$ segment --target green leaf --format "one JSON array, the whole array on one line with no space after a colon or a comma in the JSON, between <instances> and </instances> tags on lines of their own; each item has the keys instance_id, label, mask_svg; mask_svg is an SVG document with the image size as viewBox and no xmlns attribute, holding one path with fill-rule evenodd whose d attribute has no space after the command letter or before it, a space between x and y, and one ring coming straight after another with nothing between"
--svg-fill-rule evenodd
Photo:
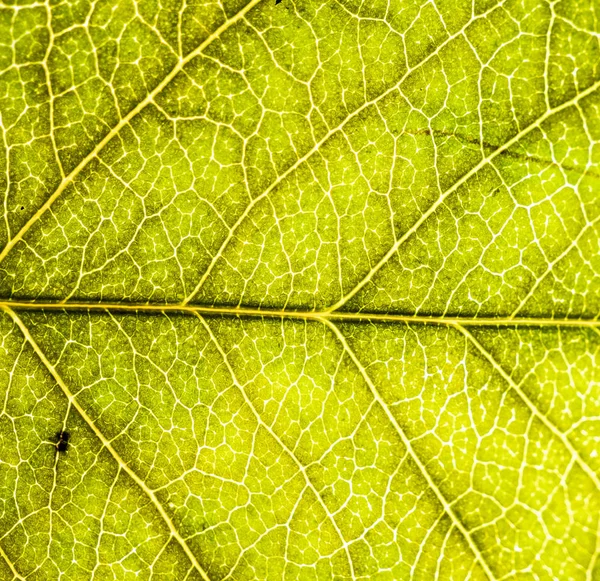
<instances>
[{"instance_id":1,"label":"green leaf","mask_svg":"<svg viewBox=\"0 0 600 581\"><path fill-rule=\"evenodd\" d=\"M71 0L0 4L0 306L0 580L297 580L600 581L600 4L595 0L197 0Z\"/></svg>"}]
</instances>

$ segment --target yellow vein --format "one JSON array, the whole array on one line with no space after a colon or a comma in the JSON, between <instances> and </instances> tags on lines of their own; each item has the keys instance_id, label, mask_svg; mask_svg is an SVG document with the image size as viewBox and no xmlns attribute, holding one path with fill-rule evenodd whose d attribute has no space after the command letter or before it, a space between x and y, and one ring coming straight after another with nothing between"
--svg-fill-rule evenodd
<instances>
[{"instance_id":1,"label":"yellow vein","mask_svg":"<svg viewBox=\"0 0 600 581\"><path fill-rule=\"evenodd\" d=\"M124 461L108 440L98 429L86 412L81 406L61 377L32 337L28 329L23 322L12 309L3 306L3 310L9 314L44 365L48 370L67 398L69 402L78 412L113 457L120 468L124 470L149 498L169 528L172 537L176 539L204 581L210 581L209 577L200 565L189 547L177 530L169 516L153 492L135 472Z\"/></svg>"},{"instance_id":2,"label":"yellow vein","mask_svg":"<svg viewBox=\"0 0 600 581\"><path fill-rule=\"evenodd\" d=\"M550 117L575 104L580 100L588 96L600 88L600 80L571 99L549 110L494 151L482 160L445 191L397 241L379 261L363 278L357 285L329 309L331 311L339 309L361 290L397 251L402 244L413 235L430 216L440 207L449 196L498 156L506 151L526 135L539 126Z\"/></svg>"},{"instance_id":3,"label":"yellow vein","mask_svg":"<svg viewBox=\"0 0 600 581\"><path fill-rule=\"evenodd\" d=\"M335 335L345 351L351 359L370 389L373 395L394 427L413 460L417 465L431 490L435 493L438 500L452 521L454 525L461 533L471 550L474 556L490 580L496 579L470 534L450 504L434 482L426 467L414 450L411 442L381 396L366 370L354 352L337 326L328 320L324 322Z\"/></svg>"},{"instance_id":4,"label":"yellow vein","mask_svg":"<svg viewBox=\"0 0 600 581\"><path fill-rule=\"evenodd\" d=\"M281 174L259 195L250 202L236 222L232 227L195 288L184 300L184 304L190 302L199 292L221 256L233 238L235 233L239 228L259 201L266 197L282 182L322 147L332 136L340 131L353 119L359 116L361 112L382 100L389 95L398 90L404 81L413 73L435 57L450 43L463 35L468 27L476 21L487 17L490 12L497 9L496 5L474 19L465 24L462 28L447 38L433 51L423 59L407 70L396 83L374 98L365 102L343 119L341 123L327 132L323 138L319 141L307 152ZM501 2L499 6L505 3Z\"/></svg>"},{"instance_id":5,"label":"yellow vein","mask_svg":"<svg viewBox=\"0 0 600 581\"><path fill-rule=\"evenodd\" d=\"M580 455L566 435L562 432L543 414L540 411L531 399L495 359L491 354L469 331L459 324L453 326L464 335L466 339L472 343L482 355L515 391L527 406L533 415L543 423L550 431L567 449L583 471L588 475L600 492L600 480L598 476L595 472Z\"/></svg>"},{"instance_id":6,"label":"yellow vein","mask_svg":"<svg viewBox=\"0 0 600 581\"><path fill-rule=\"evenodd\" d=\"M0 254L0 262L4 260L13 247L21 240L28 231L51 206L66 188L87 165L90 161L96 157L109 141L119 133L121 129L125 126L154 99L183 68L190 61L197 56L226 30L246 15L261 0L251 0L245 7L232 17L227 20L209 36L194 50L185 57L180 59L174 67L152 91L116 125L107 134L96 146L71 172L61 183L53 193L19 231L15 236L10 239Z\"/></svg>"},{"instance_id":7,"label":"yellow vein","mask_svg":"<svg viewBox=\"0 0 600 581\"><path fill-rule=\"evenodd\" d=\"M215 346L224 362L233 381L240 391L246 403L253 412L258 422L290 457L294 462L300 472L304 477L306 483L313 493L331 522L336 532L345 551L349 566L354 578L354 565L346 542L333 516L328 509L324 501L307 474L305 467L296 456L284 443L274 431L263 421L256 408L247 395L237 378L226 354L217 339L214 335L211 328L199 314L195 313Z\"/></svg>"},{"instance_id":8,"label":"yellow vein","mask_svg":"<svg viewBox=\"0 0 600 581\"><path fill-rule=\"evenodd\" d=\"M541 285L545 279L553 273L553 268L569 255L574 249L578 248L582 238L593 228L600 222L600 215L598 217L584 226L578 234L554 260L548 261L544 272L537 276L535 282L520 302L516 309L511 313L511 318L516 317L523 307L524 308L528 300L533 297L536 291Z\"/></svg>"},{"instance_id":9,"label":"yellow vein","mask_svg":"<svg viewBox=\"0 0 600 581\"><path fill-rule=\"evenodd\" d=\"M211 316L274 318L323 321L328 320L381 323L427 324L436 325L462 325L467 327L498 326L567 327L600 329L600 319L578 319L528 318L513 318L509 316L498 317L434 316L369 312L311 311L255 308L251 307L239 307L169 304L148 304L100 302L96 303L78 302L64 303L37 301L0 301L0 308L7 308L15 310L39 310L67 312L71 311L106 312L116 311L138 313L170 313L197 314Z\"/></svg>"},{"instance_id":10,"label":"yellow vein","mask_svg":"<svg viewBox=\"0 0 600 581\"><path fill-rule=\"evenodd\" d=\"M25 578L20 575L16 570L13 564L8 557L0 545L0 554L8 566L15 577L16 578L21 581L25 581Z\"/></svg>"}]
</instances>

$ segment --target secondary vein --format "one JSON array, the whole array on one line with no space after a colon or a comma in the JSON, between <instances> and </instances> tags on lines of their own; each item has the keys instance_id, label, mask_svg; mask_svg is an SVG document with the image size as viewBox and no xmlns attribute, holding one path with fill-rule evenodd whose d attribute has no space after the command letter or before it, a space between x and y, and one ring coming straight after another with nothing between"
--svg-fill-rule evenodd
<instances>
[{"instance_id":1,"label":"secondary vein","mask_svg":"<svg viewBox=\"0 0 600 581\"><path fill-rule=\"evenodd\" d=\"M0 254L0 263L4 260L12 249L38 220L53 204L66 188L79 174L121 130L125 126L153 100L183 68L190 61L197 56L210 44L232 25L244 17L260 0L251 0L243 9L227 20L209 36L194 50L185 57L181 58L173 68L163 79L145 98L114 126L87 156L83 158L75 168L63 179L58 187L53 193L29 220L25 224L14 237L9 240Z\"/></svg>"},{"instance_id":2,"label":"secondary vein","mask_svg":"<svg viewBox=\"0 0 600 581\"><path fill-rule=\"evenodd\" d=\"M210 581L210 579L179 532L152 490L144 482L129 466L121 457L110 442L98 428L77 400L55 368L50 362L32 337L27 327L14 311L6 306L1 307L12 319L19 328L27 341L52 376L67 398L70 404L74 407L112 456L120 468L127 473L146 495L158 511L169 529L172 537L176 539L193 565L198 571L204 581Z\"/></svg>"},{"instance_id":3,"label":"secondary vein","mask_svg":"<svg viewBox=\"0 0 600 581\"><path fill-rule=\"evenodd\" d=\"M492 366L502 377L518 395L536 418L564 445L580 467L593 482L600 492L600 480L598 476L582 457L565 434L558 429L538 408L523 390L520 386L504 369L494 358L490 352L467 330L459 324L455 324L454 326L478 351Z\"/></svg>"},{"instance_id":4,"label":"secondary vein","mask_svg":"<svg viewBox=\"0 0 600 581\"><path fill-rule=\"evenodd\" d=\"M350 358L369 387L374 397L381 407L398 434L404 445L425 479L429 487L435 494L444 511L450 518L454 526L458 529L470 548L476 560L482 568L486 575L491 581L495 581L496 578L485 560L479 548L449 502L435 483L426 467L414 450L411 442L388 407L371 378L337 326L328 320L326 324L336 337Z\"/></svg>"}]
</instances>

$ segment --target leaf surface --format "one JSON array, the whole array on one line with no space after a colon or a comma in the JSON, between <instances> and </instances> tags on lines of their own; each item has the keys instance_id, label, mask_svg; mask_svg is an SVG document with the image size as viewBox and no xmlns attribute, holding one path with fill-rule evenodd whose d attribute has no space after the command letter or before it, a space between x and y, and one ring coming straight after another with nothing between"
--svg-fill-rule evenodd
<instances>
[{"instance_id":1,"label":"leaf surface","mask_svg":"<svg viewBox=\"0 0 600 581\"><path fill-rule=\"evenodd\" d=\"M102 0L0 5L0 187L3 192L0 258L0 579L299 580L600 580L600 9L595 0L397 0L141 2ZM65 452L55 445L63 432L70 434Z\"/></svg>"}]
</instances>

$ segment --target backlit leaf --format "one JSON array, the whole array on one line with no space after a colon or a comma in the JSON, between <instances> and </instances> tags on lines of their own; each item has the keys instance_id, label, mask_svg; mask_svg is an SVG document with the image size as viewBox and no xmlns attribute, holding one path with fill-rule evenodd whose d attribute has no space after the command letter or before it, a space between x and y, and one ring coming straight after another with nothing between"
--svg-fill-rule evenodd
<instances>
[{"instance_id":1,"label":"backlit leaf","mask_svg":"<svg viewBox=\"0 0 600 581\"><path fill-rule=\"evenodd\" d=\"M600 581L600 4L595 0L141 0L0 3L0 396L0 580L295 580Z\"/></svg>"}]
</instances>

